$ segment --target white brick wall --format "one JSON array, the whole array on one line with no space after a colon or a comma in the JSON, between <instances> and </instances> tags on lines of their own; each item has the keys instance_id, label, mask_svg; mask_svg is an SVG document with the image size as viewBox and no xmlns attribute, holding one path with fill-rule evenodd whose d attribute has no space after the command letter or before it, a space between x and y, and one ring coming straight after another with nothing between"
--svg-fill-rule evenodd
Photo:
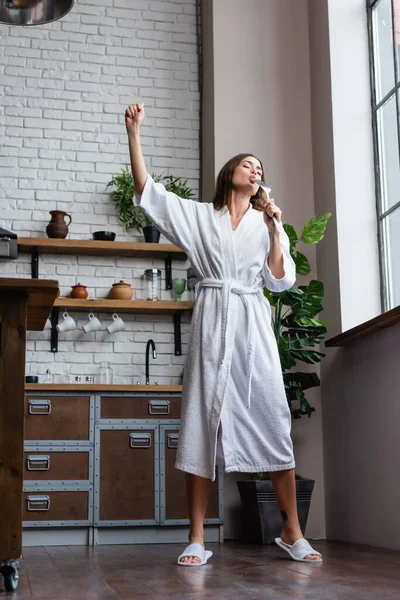
<instances>
[{"instance_id":1,"label":"white brick wall","mask_svg":"<svg viewBox=\"0 0 400 600\"><path fill-rule=\"evenodd\" d=\"M90 238L93 231L101 229L115 230L118 239L143 239L133 233L128 235L119 223L104 185L128 160L123 112L128 103L144 101L147 117L143 130L143 147L150 172L164 171L187 177L193 188L198 189L199 167L199 95L197 77L196 0L76 0L72 11L63 19L45 26L23 28L0 25L0 224L22 236L44 236L50 209L61 209L73 214L70 238ZM154 337L159 357L151 363L151 376L160 383L179 383L184 359L173 355L173 325L171 317L123 315L127 329L111 336L104 329L111 315L98 315L104 326L103 331L87 335L81 330L86 314L71 313L78 323L77 332L60 334L59 354L49 353L50 330L29 333L26 358L35 373L43 375L48 367L57 382L65 381L65 369L69 364L74 375L93 375L102 359L112 362L115 382L130 383L144 380L144 354L147 339ZM136 297L141 298L143 270L152 266L163 267L163 262L106 257L44 255L40 260L40 276L60 280L61 295L68 295L71 286L79 281L88 286L92 297L105 297L113 282L123 279L132 283ZM21 255L16 262L0 262L0 276L30 277L30 255ZM185 319L182 329L184 353L188 339L189 319ZM185 274L186 263L174 263L174 276ZM169 292L164 292L165 300L171 297Z\"/></svg>"}]
</instances>

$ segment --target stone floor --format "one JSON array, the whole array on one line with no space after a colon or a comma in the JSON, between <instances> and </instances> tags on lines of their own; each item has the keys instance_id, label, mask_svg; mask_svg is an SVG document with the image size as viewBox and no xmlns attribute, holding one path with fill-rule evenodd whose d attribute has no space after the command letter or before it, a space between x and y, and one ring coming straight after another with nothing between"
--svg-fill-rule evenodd
<instances>
[{"instance_id":1,"label":"stone floor","mask_svg":"<svg viewBox=\"0 0 400 600\"><path fill-rule=\"evenodd\" d=\"M182 547L175 545L98 546L94 548L69 546L25 548L20 565L20 582L16 592L7 594L0 576L0 599L27 600L37 599L46 600L102 600L161 599L181 600L215 599L244 600L248 599L297 600L400 600L400 552L332 542L318 542L313 545L324 554L324 564L314 565L293 562L275 546L259 546L231 543L208 545L215 554L206 567L184 568L174 565Z\"/></svg>"}]
</instances>

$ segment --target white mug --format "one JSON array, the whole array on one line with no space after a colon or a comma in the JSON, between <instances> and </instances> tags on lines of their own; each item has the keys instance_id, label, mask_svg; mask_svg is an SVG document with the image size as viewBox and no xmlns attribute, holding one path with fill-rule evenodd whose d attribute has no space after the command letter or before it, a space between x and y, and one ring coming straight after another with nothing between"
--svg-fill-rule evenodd
<instances>
[{"instance_id":1,"label":"white mug","mask_svg":"<svg viewBox=\"0 0 400 600\"><path fill-rule=\"evenodd\" d=\"M109 325L106 328L109 334L115 333L124 329L125 329L125 324L123 320L115 313L112 316L113 322Z\"/></svg>"},{"instance_id":2,"label":"white mug","mask_svg":"<svg viewBox=\"0 0 400 600\"><path fill-rule=\"evenodd\" d=\"M101 323L97 317L91 312L88 316L88 320L83 326L83 330L87 333L99 330L102 328Z\"/></svg>"},{"instance_id":3,"label":"white mug","mask_svg":"<svg viewBox=\"0 0 400 600\"><path fill-rule=\"evenodd\" d=\"M60 332L71 331L76 329L76 323L73 318L68 315L68 312L65 311L63 314L63 320L59 323L58 323L56 327L59 333Z\"/></svg>"}]
</instances>

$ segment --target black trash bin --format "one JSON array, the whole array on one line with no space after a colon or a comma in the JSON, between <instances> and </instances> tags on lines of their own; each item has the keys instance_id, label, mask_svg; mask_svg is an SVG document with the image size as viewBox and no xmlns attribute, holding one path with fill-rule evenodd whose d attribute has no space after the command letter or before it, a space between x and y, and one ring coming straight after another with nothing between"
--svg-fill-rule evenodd
<instances>
[{"instance_id":1,"label":"black trash bin","mask_svg":"<svg viewBox=\"0 0 400 600\"><path fill-rule=\"evenodd\" d=\"M274 542L275 538L280 536L282 525L282 519L271 480L250 480L238 481L237 484L241 499L241 510L240 541L263 544L270 544ZM296 485L297 505L300 525L303 535L305 534L311 499L315 481L296 476Z\"/></svg>"}]
</instances>

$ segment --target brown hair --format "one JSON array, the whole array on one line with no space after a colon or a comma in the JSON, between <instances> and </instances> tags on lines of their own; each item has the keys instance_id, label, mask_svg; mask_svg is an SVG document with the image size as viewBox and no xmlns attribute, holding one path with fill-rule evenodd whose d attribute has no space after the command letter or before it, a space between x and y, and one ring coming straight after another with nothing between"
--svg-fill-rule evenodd
<instances>
[{"instance_id":1,"label":"brown hair","mask_svg":"<svg viewBox=\"0 0 400 600\"><path fill-rule=\"evenodd\" d=\"M262 169L261 180L265 182L264 175L264 168L262 163L254 154L248 153L241 153L232 158L223 166L218 175L217 180L215 193L212 201L214 205L215 210L220 210L226 206L230 210L232 194L232 181L235 170L237 167L245 158L250 156L259 160ZM266 195L262 188L259 188L256 194L251 197L250 201L254 209L261 211L265 210Z\"/></svg>"}]
</instances>

